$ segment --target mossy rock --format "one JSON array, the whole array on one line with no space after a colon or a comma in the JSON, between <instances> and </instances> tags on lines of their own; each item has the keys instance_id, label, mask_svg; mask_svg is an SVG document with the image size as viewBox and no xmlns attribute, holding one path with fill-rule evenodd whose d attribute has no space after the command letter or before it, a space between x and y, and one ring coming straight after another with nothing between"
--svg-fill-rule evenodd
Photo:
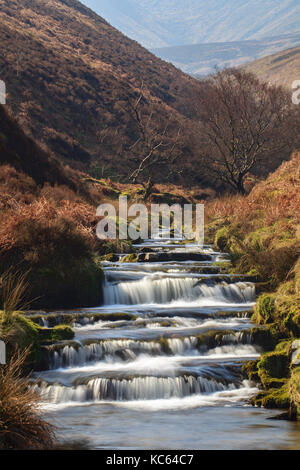
<instances>
[{"instance_id":1,"label":"mossy rock","mask_svg":"<svg viewBox=\"0 0 300 470\"><path fill-rule=\"evenodd\" d=\"M196 335L197 341L197 347L206 347L209 349L222 345L224 335L225 336L232 335L234 336L236 332L235 332L231 330L226 330L221 332L218 330L213 330L202 334Z\"/></svg>"},{"instance_id":2,"label":"mossy rock","mask_svg":"<svg viewBox=\"0 0 300 470\"><path fill-rule=\"evenodd\" d=\"M215 247L221 251L225 251L226 250L229 237L229 231L228 227L223 227L217 231L214 241Z\"/></svg>"},{"instance_id":3,"label":"mossy rock","mask_svg":"<svg viewBox=\"0 0 300 470\"><path fill-rule=\"evenodd\" d=\"M13 312L7 315L1 312L0 316L1 316L3 335L7 337L6 343L7 347L7 356L10 357L17 350L29 350L30 352L27 362L33 362L39 360L40 349L39 334L40 327L35 323L29 319L21 312Z\"/></svg>"},{"instance_id":4,"label":"mossy rock","mask_svg":"<svg viewBox=\"0 0 300 470\"><path fill-rule=\"evenodd\" d=\"M264 379L264 387L266 390L277 389L278 389L287 384L288 380L289 379L285 379L281 378L281 379L276 378L270 377Z\"/></svg>"},{"instance_id":5,"label":"mossy rock","mask_svg":"<svg viewBox=\"0 0 300 470\"><path fill-rule=\"evenodd\" d=\"M135 248L134 248L131 240L121 240L117 239L115 240L108 240L101 244L100 249L99 247L99 252L101 256L116 254L127 254L134 253L136 252ZM137 241L134 242L137 243Z\"/></svg>"},{"instance_id":6,"label":"mossy rock","mask_svg":"<svg viewBox=\"0 0 300 470\"><path fill-rule=\"evenodd\" d=\"M274 322L276 309L275 302L276 296L273 294L264 294L259 297L256 305L254 314L252 318L253 322L260 324L266 324Z\"/></svg>"},{"instance_id":7,"label":"mossy rock","mask_svg":"<svg viewBox=\"0 0 300 470\"><path fill-rule=\"evenodd\" d=\"M242 366L242 372L244 376L250 380L255 382L259 382L260 380L258 373L258 367L257 369L258 361L259 360L254 360L248 362Z\"/></svg>"},{"instance_id":8,"label":"mossy rock","mask_svg":"<svg viewBox=\"0 0 300 470\"><path fill-rule=\"evenodd\" d=\"M253 343L257 345L262 347L264 351L271 351L275 348L277 341L277 335L274 335L272 329L266 327L262 328L256 327L251 329L251 332Z\"/></svg>"},{"instance_id":9,"label":"mossy rock","mask_svg":"<svg viewBox=\"0 0 300 470\"><path fill-rule=\"evenodd\" d=\"M40 328L39 333L40 339L42 342L46 342L50 341L51 342L60 341L71 340L74 338L75 334L71 327L67 325L58 325L53 328Z\"/></svg>"},{"instance_id":10,"label":"mossy rock","mask_svg":"<svg viewBox=\"0 0 300 470\"><path fill-rule=\"evenodd\" d=\"M103 300L103 292L104 274L100 264L93 260L79 259L70 264L64 264L63 262L51 263L46 266L33 269L30 274L31 298L37 299L31 305L32 308L52 308L50 309L65 308L96 307L101 305Z\"/></svg>"},{"instance_id":11,"label":"mossy rock","mask_svg":"<svg viewBox=\"0 0 300 470\"><path fill-rule=\"evenodd\" d=\"M298 414L300 417L300 366L296 367L294 367L291 372L291 377L288 384L290 397L292 402L297 409L298 410Z\"/></svg>"},{"instance_id":12,"label":"mossy rock","mask_svg":"<svg viewBox=\"0 0 300 470\"><path fill-rule=\"evenodd\" d=\"M118 262L119 258L118 255L117 255L113 253L110 253L106 255L100 257L101 261L110 262Z\"/></svg>"},{"instance_id":13,"label":"mossy rock","mask_svg":"<svg viewBox=\"0 0 300 470\"><path fill-rule=\"evenodd\" d=\"M123 263L131 263L138 262L139 258L138 254L134 253L132 253L128 255L120 259L122 260L119 260Z\"/></svg>"},{"instance_id":14,"label":"mossy rock","mask_svg":"<svg viewBox=\"0 0 300 470\"><path fill-rule=\"evenodd\" d=\"M266 408L271 409L289 409L291 402L287 387L285 384L282 388L276 388L266 391L262 391L257 394L251 401L252 404L257 406Z\"/></svg>"},{"instance_id":15,"label":"mossy rock","mask_svg":"<svg viewBox=\"0 0 300 470\"><path fill-rule=\"evenodd\" d=\"M263 355L259 361L257 366L258 368L258 374L263 385L267 390L270 386L271 380L276 379L284 379L288 378L289 372L290 357L284 352L280 352L275 351Z\"/></svg>"}]
</instances>

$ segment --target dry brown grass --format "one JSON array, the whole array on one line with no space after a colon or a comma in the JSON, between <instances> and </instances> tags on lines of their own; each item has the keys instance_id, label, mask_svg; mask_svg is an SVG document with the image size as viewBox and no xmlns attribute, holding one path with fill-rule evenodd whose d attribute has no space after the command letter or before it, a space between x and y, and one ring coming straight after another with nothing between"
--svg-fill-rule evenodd
<instances>
[{"instance_id":1,"label":"dry brown grass","mask_svg":"<svg viewBox=\"0 0 300 470\"><path fill-rule=\"evenodd\" d=\"M41 417L40 406L40 396L29 386L31 385L30 378L23 378L22 373L24 363L28 354L28 350L22 353L16 353L6 366L0 366L0 450L43 450L52 448L54 441L54 431L52 426Z\"/></svg>"},{"instance_id":2,"label":"dry brown grass","mask_svg":"<svg viewBox=\"0 0 300 470\"><path fill-rule=\"evenodd\" d=\"M211 202L206 207L207 226L211 235L222 236L227 239L225 249L231 251L235 260L236 268L242 272L255 271L262 279L269 281L270 288L277 288L280 283L286 280L298 259L300 252L300 153L296 152L290 161L285 163L265 181L257 185L247 197L239 196L227 196Z\"/></svg>"},{"instance_id":3,"label":"dry brown grass","mask_svg":"<svg viewBox=\"0 0 300 470\"><path fill-rule=\"evenodd\" d=\"M24 298L26 295L29 286L27 280L27 273L18 272L10 270L1 275L0 280L0 288L2 304L3 316L9 316L14 312L18 310L23 310L26 308L26 304L24 304Z\"/></svg>"},{"instance_id":4,"label":"dry brown grass","mask_svg":"<svg viewBox=\"0 0 300 470\"><path fill-rule=\"evenodd\" d=\"M61 252L63 247L69 246L69 251L73 248L78 250L78 254L83 255L88 251L93 249L95 245L93 227L96 223L95 211L93 207L83 203L77 203L65 200L56 205L48 201L44 197L30 204L17 204L14 210L10 210L6 212L6 217L1 219L0 224L0 253L7 254L17 250L24 255L27 253L28 257L34 261L39 261L40 258L47 257L55 253Z\"/></svg>"},{"instance_id":5,"label":"dry brown grass","mask_svg":"<svg viewBox=\"0 0 300 470\"><path fill-rule=\"evenodd\" d=\"M215 200L207 204L206 211L208 220L221 218L224 219L228 218L246 224L250 223L254 226L261 222L265 225L270 225L282 218L292 217L294 225L300 222L300 152L296 152L290 161L282 164L280 168L265 181L258 184L247 197L237 195L231 196L225 196Z\"/></svg>"}]
</instances>

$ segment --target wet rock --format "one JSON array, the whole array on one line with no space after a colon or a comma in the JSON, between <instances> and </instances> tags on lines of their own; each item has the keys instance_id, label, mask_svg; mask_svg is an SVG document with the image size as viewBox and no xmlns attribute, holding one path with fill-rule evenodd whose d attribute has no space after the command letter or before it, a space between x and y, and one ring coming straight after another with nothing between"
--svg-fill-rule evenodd
<instances>
[{"instance_id":1,"label":"wet rock","mask_svg":"<svg viewBox=\"0 0 300 470\"><path fill-rule=\"evenodd\" d=\"M293 342L291 347L292 351L292 358L291 362L293 366L295 366L300 365L300 340L297 340Z\"/></svg>"},{"instance_id":2,"label":"wet rock","mask_svg":"<svg viewBox=\"0 0 300 470\"><path fill-rule=\"evenodd\" d=\"M194 261L211 261L211 256L203 253L173 252L160 252L158 253L148 253L139 255L139 261L152 262L170 262L177 261L175 262Z\"/></svg>"}]
</instances>

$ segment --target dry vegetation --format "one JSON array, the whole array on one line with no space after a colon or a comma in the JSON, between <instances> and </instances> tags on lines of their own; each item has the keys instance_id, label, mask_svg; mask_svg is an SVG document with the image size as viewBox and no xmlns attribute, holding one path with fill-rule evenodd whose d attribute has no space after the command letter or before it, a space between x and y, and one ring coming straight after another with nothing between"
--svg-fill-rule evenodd
<instances>
[{"instance_id":1,"label":"dry vegetation","mask_svg":"<svg viewBox=\"0 0 300 470\"><path fill-rule=\"evenodd\" d=\"M262 326L262 345L268 353L264 354L258 361L252 361L243 368L247 376L261 382L262 390L251 402L256 405L272 408L284 408L289 410L287 416L291 419L295 419L300 415L299 398L299 378L300 368L292 364L292 343L300 337L300 170L300 152L293 154L291 161L285 163L264 182L257 185L247 197L237 196L221 198L210 203L207 208L208 226L208 237L214 236L216 246L231 253L234 269L240 272L248 272L257 276L262 283L260 287L264 292L259 298L252 318L253 322Z\"/></svg>"},{"instance_id":2,"label":"dry vegetation","mask_svg":"<svg viewBox=\"0 0 300 470\"><path fill-rule=\"evenodd\" d=\"M268 280L271 286L275 287L284 280L295 263L299 254L300 194L300 154L296 153L290 161L284 164L264 182L257 185L247 197L235 196L229 196L217 199L207 205L207 216L209 221L213 221L209 227L210 233L216 232L216 244L223 249L229 249L237 261L239 269L256 271L261 277Z\"/></svg>"},{"instance_id":3,"label":"dry vegetation","mask_svg":"<svg viewBox=\"0 0 300 470\"><path fill-rule=\"evenodd\" d=\"M42 419L39 405L40 399L39 395L30 387L30 379L22 377L24 363L27 352L23 353L15 354L7 366L0 366L0 450L42 450L51 449L54 442L54 435L52 426Z\"/></svg>"}]
</instances>

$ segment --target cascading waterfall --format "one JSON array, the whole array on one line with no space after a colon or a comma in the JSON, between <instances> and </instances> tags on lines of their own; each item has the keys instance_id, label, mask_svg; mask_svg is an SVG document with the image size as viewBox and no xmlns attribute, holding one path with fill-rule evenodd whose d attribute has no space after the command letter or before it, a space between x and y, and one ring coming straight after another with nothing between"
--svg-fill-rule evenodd
<instances>
[{"instance_id":1,"label":"cascading waterfall","mask_svg":"<svg viewBox=\"0 0 300 470\"><path fill-rule=\"evenodd\" d=\"M46 326L67 323L72 325L75 335L72 341L49 344L42 349L41 371L36 374L35 388L41 393L49 421L53 413L55 425L61 425L60 434L67 440L76 434L76 440L88 442L91 448L100 449L141 448L159 449L164 443L168 449L216 448L216 444L230 449L235 436L240 448L250 448L248 436L250 432L256 447L258 440L265 444L265 433L270 429L268 442L274 442L275 420L270 427L265 423L266 409L261 415L259 410L244 406L258 391L255 383L245 380L240 367L247 361L257 359L261 351L255 343L256 333L252 334L252 326L249 320L255 300L255 286L249 282L239 282L243 277L226 276L220 266L214 263L219 257L209 249L211 261L188 261L189 250L198 251L192 245L187 249L182 243L177 249L174 240L168 249L168 240L164 244L148 242L141 251L145 254L148 244L152 253L175 249L186 255L182 261L172 255L167 263L151 262L128 263L114 262L102 263L107 274L103 307L44 314L31 312L31 319ZM282 445L283 428L279 421L277 442ZM48 370L44 369L48 360Z\"/></svg>"},{"instance_id":2,"label":"cascading waterfall","mask_svg":"<svg viewBox=\"0 0 300 470\"><path fill-rule=\"evenodd\" d=\"M201 377L187 376L189 377L139 377L128 380L124 379L122 380L103 378L93 379L86 384L81 384L74 387L66 387L58 384L42 387L44 397L51 402L55 403L68 402L81 402L107 400L120 401L143 400L164 399L176 397L181 398L197 394L208 393L206 394L227 390L232 390L238 387L232 383L226 385L213 379L208 379Z\"/></svg>"},{"instance_id":3,"label":"cascading waterfall","mask_svg":"<svg viewBox=\"0 0 300 470\"><path fill-rule=\"evenodd\" d=\"M211 286L204 284L198 284L197 278L167 278L163 277L159 279L149 276L139 281L115 284L107 284L104 289L104 303L107 305L126 305L149 304L166 304L178 300L183 300L187 302L192 302L196 300L210 299L217 304L221 302L225 303L250 304L254 302L255 298L255 286L250 283L239 282L234 284L228 284L224 283Z\"/></svg>"},{"instance_id":4,"label":"cascading waterfall","mask_svg":"<svg viewBox=\"0 0 300 470\"><path fill-rule=\"evenodd\" d=\"M162 349L159 342L142 342L126 340L111 340L109 341L104 341L84 346L79 345L78 348L71 346L66 346L58 351L54 351L50 361L52 369L55 369L85 364L89 362L98 361L103 359L107 356L125 360L135 359L137 354L145 354L158 355L162 353Z\"/></svg>"},{"instance_id":5,"label":"cascading waterfall","mask_svg":"<svg viewBox=\"0 0 300 470\"><path fill-rule=\"evenodd\" d=\"M146 354L151 356L170 355L199 354L199 350L203 354L207 349L207 345L200 343L197 337L189 336L191 337L165 338L163 342L157 341L117 340L109 340L101 341L85 345L78 344L76 347L68 345L55 351L50 349L49 353L50 357L50 362L49 367L53 370L61 368L83 365L89 363L108 359L120 361L121 360L126 361L135 360L139 355ZM246 332L237 332L230 334L225 334L219 341L219 346L243 344L251 345L252 339L250 334Z\"/></svg>"},{"instance_id":6,"label":"cascading waterfall","mask_svg":"<svg viewBox=\"0 0 300 470\"><path fill-rule=\"evenodd\" d=\"M38 386L46 400L53 403L113 401L130 402L145 400L166 400L170 398L182 399L191 396L212 394L235 390L246 386L239 372L241 366L237 361L242 357L256 357L256 351L251 335L247 330L247 320L240 317L218 318L216 311L222 308L251 306L255 299L255 286L248 282L227 283L211 274L201 281L189 271L186 262L176 262L176 273L172 264L155 273L147 266L141 270L137 269L127 282L128 274L122 263L117 263L116 275L112 276L112 265L108 265L108 279L104 291L104 307L86 315L80 313L74 315L75 340L64 345L60 343L46 347L50 370L41 374L41 380ZM194 309L208 308L214 308L212 318L208 311L193 316ZM192 315L180 316L180 309L187 305ZM167 315L160 316L161 309L156 306L161 304ZM59 313L57 319L63 318L67 313ZM193 261L193 270L197 270L197 264ZM145 306L144 310L138 311L139 306ZM127 321L118 321L125 316ZM108 322L104 318L108 312ZM203 269L203 263L198 265Z\"/></svg>"}]
</instances>

